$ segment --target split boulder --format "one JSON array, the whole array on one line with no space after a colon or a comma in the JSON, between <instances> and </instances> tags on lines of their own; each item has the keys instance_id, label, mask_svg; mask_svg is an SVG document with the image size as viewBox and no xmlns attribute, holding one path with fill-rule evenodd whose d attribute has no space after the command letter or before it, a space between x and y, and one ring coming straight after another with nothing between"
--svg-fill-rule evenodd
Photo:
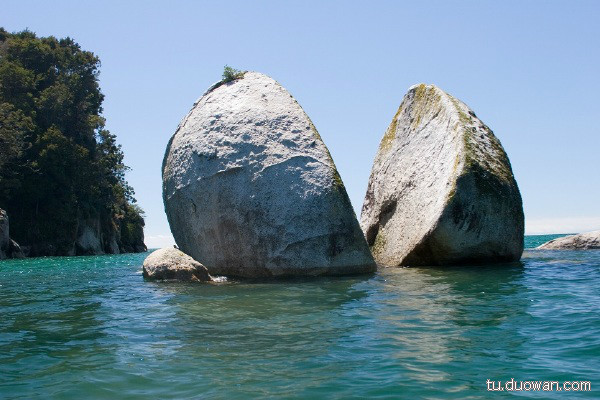
<instances>
[{"instance_id":1,"label":"split boulder","mask_svg":"<svg viewBox=\"0 0 600 400\"><path fill-rule=\"evenodd\" d=\"M166 212L174 238L180 249L206 265L211 274L245 277L262 277L308 275L340 275L373 272L376 266L362 233L345 189L328 150L308 116L292 96L276 81L260 73L247 72L237 79L213 85L196 103L181 123L168 145L163 164L163 195Z\"/></svg>"},{"instance_id":2,"label":"split boulder","mask_svg":"<svg viewBox=\"0 0 600 400\"><path fill-rule=\"evenodd\" d=\"M521 196L507 156L497 137L465 104L433 85L419 84L409 89L381 142L373 166L361 215L361 226L377 262L387 266L507 262L519 260L523 250L524 220Z\"/></svg>"}]
</instances>

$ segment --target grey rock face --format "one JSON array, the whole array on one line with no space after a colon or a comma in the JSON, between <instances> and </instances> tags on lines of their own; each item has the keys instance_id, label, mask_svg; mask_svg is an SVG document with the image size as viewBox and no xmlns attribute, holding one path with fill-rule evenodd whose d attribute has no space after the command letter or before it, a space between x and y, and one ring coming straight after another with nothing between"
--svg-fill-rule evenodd
<instances>
[{"instance_id":1,"label":"grey rock face","mask_svg":"<svg viewBox=\"0 0 600 400\"><path fill-rule=\"evenodd\" d=\"M107 241L106 248L107 248L106 252L109 254L119 254L120 250L118 245L117 236L116 234L112 234L114 235L110 235Z\"/></svg>"},{"instance_id":2,"label":"grey rock face","mask_svg":"<svg viewBox=\"0 0 600 400\"><path fill-rule=\"evenodd\" d=\"M81 255L85 255L104 254L103 248L102 237L99 220L95 219L79 221L78 233L76 243L75 241L76 254Z\"/></svg>"},{"instance_id":3,"label":"grey rock face","mask_svg":"<svg viewBox=\"0 0 600 400\"><path fill-rule=\"evenodd\" d=\"M8 257L8 253L10 244L9 231L9 223L8 216L5 210L0 209L0 259L4 259Z\"/></svg>"},{"instance_id":4,"label":"grey rock face","mask_svg":"<svg viewBox=\"0 0 600 400\"><path fill-rule=\"evenodd\" d=\"M577 250L600 249L600 230L594 231L575 235L571 235L551 240L537 247L537 249L547 249L570 250Z\"/></svg>"},{"instance_id":5,"label":"grey rock face","mask_svg":"<svg viewBox=\"0 0 600 400\"><path fill-rule=\"evenodd\" d=\"M21 248L18 243L10 238L9 229L9 219L7 214L5 210L0 209L0 259L13 258L24 258L25 256Z\"/></svg>"},{"instance_id":6,"label":"grey rock face","mask_svg":"<svg viewBox=\"0 0 600 400\"><path fill-rule=\"evenodd\" d=\"M524 220L521 197L508 158L499 141L492 132L465 104L432 85L421 84L411 87L382 139L371 174L361 216L361 225L377 262L387 266L410 265L439 265L467 263L509 262L519 260L523 250Z\"/></svg>"},{"instance_id":7,"label":"grey rock face","mask_svg":"<svg viewBox=\"0 0 600 400\"><path fill-rule=\"evenodd\" d=\"M15 241L11 239L9 241L8 252L7 252L11 258L15 258L19 259L21 258L25 258L25 255L19 244Z\"/></svg>"},{"instance_id":8,"label":"grey rock face","mask_svg":"<svg viewBox=\"0 0 600 400\"><path fill-rule=\"evenodd\" d=\"M163 195L167 216L176 242L183 251L205 264L212 274L246 277L261 277L303 275L339 275L372 272L376 266L365 241L343 184L327 149L311 121L291 95L273 79L259 73L247 72L243 78L212 88L199 99L169 142L163 164Z\"/></svg>"},{"instance_id":9,"label":"grey rock face","mask_svg":"<svg viewBox=\"0 0 600 400\"><path fill-rule=\"evenodd\" d=\"M203 282L212 280L206 268L201 264L179 250L174 248L164 248L153 252L146 258L143 264L143 276L148 279L155 280L199 281Z\"/></svg>"}]
</instances>

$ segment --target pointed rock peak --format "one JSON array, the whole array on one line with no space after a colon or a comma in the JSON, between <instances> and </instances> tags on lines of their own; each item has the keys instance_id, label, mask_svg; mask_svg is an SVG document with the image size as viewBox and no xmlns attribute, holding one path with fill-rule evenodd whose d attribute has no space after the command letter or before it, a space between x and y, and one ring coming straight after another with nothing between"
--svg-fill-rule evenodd
<instances>
[{"instance_id":1,"label":"pointed rock peak","mask_svg":"<svg viewBox=\"0 0 600 400\"><path fill-rule=\"evenodd\" d=\"M429 94L445 94L445 92L435 85L433 84L420 83L411 86L408 91L408 93L414 92L419 94L419 97L425 96Z\"/></svg>"}]
</instances>

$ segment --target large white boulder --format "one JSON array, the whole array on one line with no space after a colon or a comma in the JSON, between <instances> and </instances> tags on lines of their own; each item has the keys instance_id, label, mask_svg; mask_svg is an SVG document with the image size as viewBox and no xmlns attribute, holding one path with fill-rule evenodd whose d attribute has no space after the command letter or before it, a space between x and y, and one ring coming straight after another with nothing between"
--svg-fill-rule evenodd
<instances>
[{"instance_id":1,"label":"large white boulder","mask_svg":"<svg viewBox=\"0 0 600 400\"><path fill-rule=\"evenodd\" d=\"M524 219L521 196L512 172L509 160L499 141L490 129L463 103L433 85L419 84L409 89L381 142L373 166L361 215L361 225L377 262L388 266L409 265L437 265L469 263L508 262L520 259L523 249Z\"/></svg>"},{"instance_id":2,"label":"large white boulder","mask_svg":"<svg viewBox=\"0 0 600 400\"><path fill-rule=\"evenodd\" d=\"M537 247L539 249L577 250L600 249L600 230L595 231L566 236L551 240Z\"/></svg>"},{"instance_id":3,"label":"large white boulder","mask_svg":"<svg viewBox=\"0 0 600 400\"><path fill-rule=\"evenodd\" d=\"M376 266L364 238L345 189L329 152L311 121L293 97L274 80L260 73L248 72L240 79L215 85L202 96L183 120L168 145L163 164L163 193L165 208L172 232L179 248L204 264L212 274L251 277L306 275L338 275L374 272Z\"/></svg>"}]
</instances>

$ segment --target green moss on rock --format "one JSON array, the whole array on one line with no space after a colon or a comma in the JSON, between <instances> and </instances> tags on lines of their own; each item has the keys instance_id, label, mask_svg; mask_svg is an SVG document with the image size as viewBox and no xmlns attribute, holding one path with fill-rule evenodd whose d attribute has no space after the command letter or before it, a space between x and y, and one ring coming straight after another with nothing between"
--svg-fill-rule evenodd
<instances>
[{"instance_id":1,"label":"green moss on rock","mask_svg":"<svg viewBox=\"0 0 600 400\"><path fill-rule=\"evenodd\" d=\"M385 236L382 230L380 229L377 234L374 242L372 246L371 245L371 250L373 254L378 254L384 249L386 245L386 241Z\"/></svg>"},{"instance_id":2,"label":"green moss on rock","mask_svg":"<svg viewBox=\"0 0 600 400\"><path fill-rule=\"evenodd\" d=\"M438 89L431 85L419 84L414 90L414 96L413 107L411 111L411 117L412 121L411 128L415 129L420 125L423 118L427 113L436 113L440 108L441 96Z\"/></svg>"},{"instance_id":3,"label":"green moss on rock","mask_svg":"<svg viewBox=\"0 0 600 400\"><path fill-rule=\"evenodd\" d=\"M380 146L380 150L386 151L390 149L394 140L396 136L397 124L397 120L399 116L403 109L404 101L398 109L386 131L381 141Z\"/></svg>"},{"instance_id":4,"label":"green moss on rock","mask_svg":"<svg viewBox=\"0 0 600 400\"><path fill-rule=\"evenodd\" d=\"M465 153L465 164L463 173L467 173L475 168L480 168L492 172L502 180L509 182L515 181L507 155L502 147L498 138L494 135L492 130L484 124L477 125L478 120L473 117L472 112L466 113L458 100L452 96L448 95L454 105L459 117L460 131L462 134ZM479 147L484 145L474 136L477 134L484 134L480 131L485 130L485 135L489 142L493 151L491 155L485 150L479 150L480 156L476 153Z\"/></svg>"}]
</instances>

